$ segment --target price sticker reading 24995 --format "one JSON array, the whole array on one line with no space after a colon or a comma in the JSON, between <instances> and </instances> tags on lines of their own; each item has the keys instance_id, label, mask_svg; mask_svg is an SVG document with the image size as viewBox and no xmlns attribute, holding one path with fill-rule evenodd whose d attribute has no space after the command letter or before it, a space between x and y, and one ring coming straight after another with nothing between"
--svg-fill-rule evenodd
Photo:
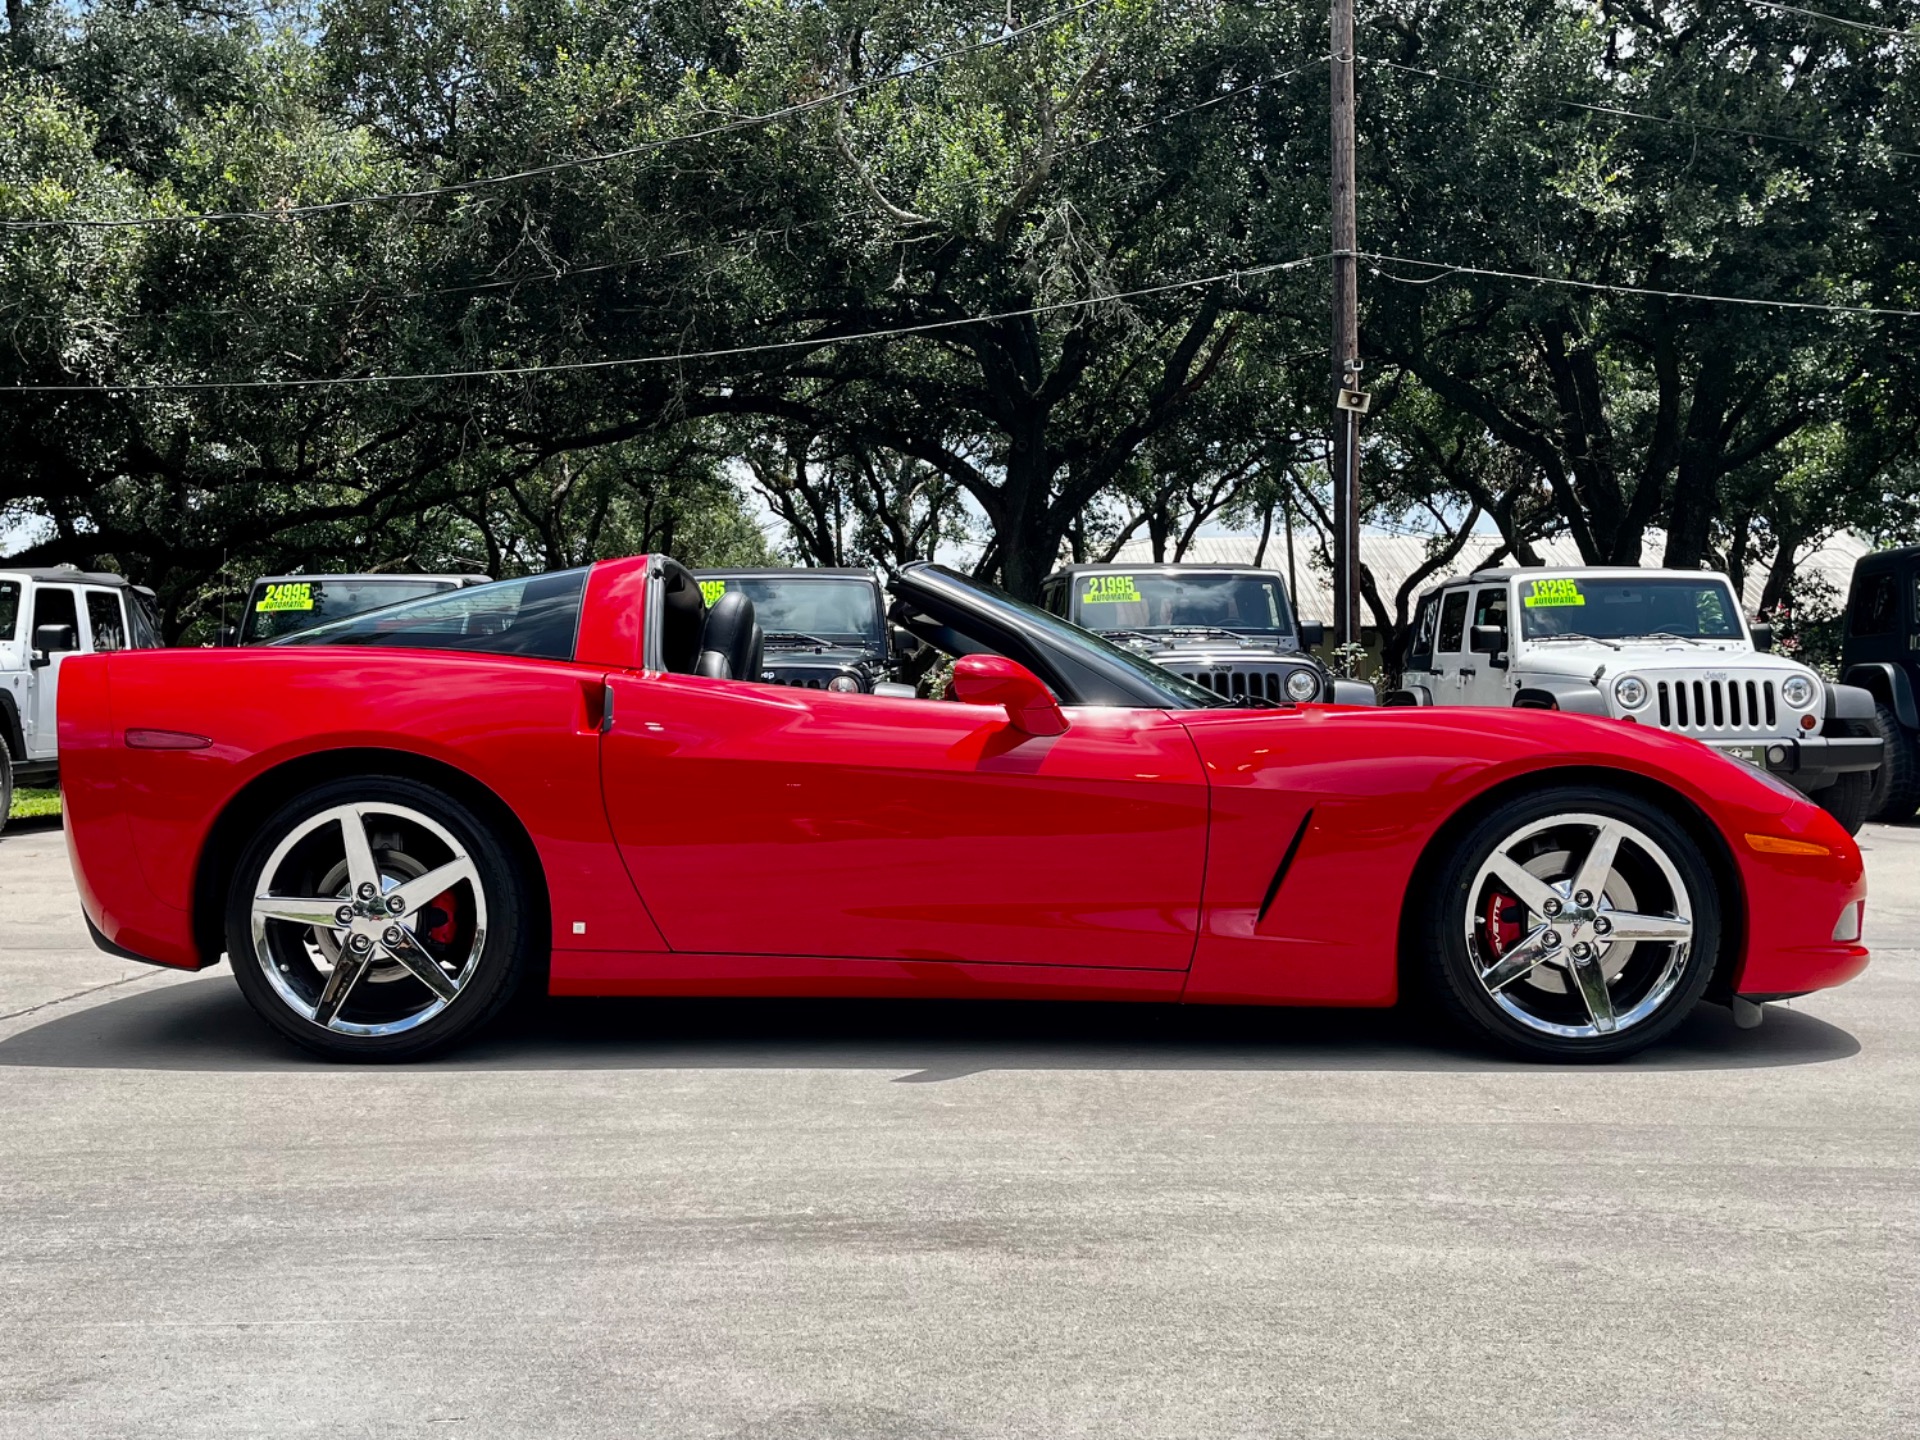
<instances>
[{"instance_id":1,"label":"price sticker reading 24995","mask_svg":"<svg viewBox=\"0 0 1920 1440\"><path fill-rule=\"evenodd\" d=\"M310 611L315 609L312 582L286 582L268 585L265 594L256 604L256 612L263 613L294 611Z\"/></svg>"},{"instance_id":2,"label":"price sticker reading 24995","mask_svg":"<svg viewBox=\"0 0 1920 1440\"><path fill-rule=\"evenodd\" d=\"M1538 579L1531 582L1531 591L1524 598L1524 607L1529 608L1539 608L1569 606L1584 606L1585 600L1576 581L1569 579Z\"/></svg>"}]
</instances>

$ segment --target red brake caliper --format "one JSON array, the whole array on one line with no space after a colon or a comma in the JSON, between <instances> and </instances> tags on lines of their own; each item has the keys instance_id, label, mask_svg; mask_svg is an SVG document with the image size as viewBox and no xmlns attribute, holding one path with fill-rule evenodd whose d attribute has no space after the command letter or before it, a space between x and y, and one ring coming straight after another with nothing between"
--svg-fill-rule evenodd
<instances>
[{"instance_id":1,"label":"red brake caliper","mask_svg":"<svg viewBox=\"0 0 1920 1440\"><path fill-rule=\"evenodd\" d=\"M429 938L441 944L451 944L455 937L455 903L451 890L435 897L429 904L429 908L439 912L443 919L426 932Z\"/></svg>"},{"instance_id":2,"label":"red brake caliper","mask_svg":"<svg viewBox=\"0 0 1920 1440\"><path fill-rule=\"evenodd\" d=\"M1514 944L1522 938L1525 907L1517 898L1495 891L1488 895L1483 916L1484 928L1493 959L1498 959Z\"/></svg>"}]
</instances>

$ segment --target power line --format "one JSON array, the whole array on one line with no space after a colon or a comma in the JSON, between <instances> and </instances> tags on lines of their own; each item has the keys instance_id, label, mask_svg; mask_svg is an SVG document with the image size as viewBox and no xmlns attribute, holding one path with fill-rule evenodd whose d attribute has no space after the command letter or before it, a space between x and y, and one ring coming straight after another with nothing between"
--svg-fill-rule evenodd
<instances>
[{"instance_id":1,"label":"power line","mask_svg":"<svg viewBox=\"0 0 1920 1440\"><path fill-rule=\"evenodd\" d=\"M1813 149L1822 148L1824 141L1780 133L1745 129L1632 109L1626 107L1547 97L1548 103L1596 114L1637 120L1740 137L1770 140ZM1426 67L1413 66L1381 58L1364 57L1370 63L1386 68L1504 95L1507 88L1487 82ZM1889 148L1887 154L1899 158L1920 159L1920 152ZM1860 144L1867 142L1849 137L1837 137L1844 143Z\"/></svg>"},{"instance_id":2,"label":"power line","mask_svg":"<svg viewBox=\"0 0 1920 1440\"><path fill-rule=\"evenodd\" d=\"M694 352L463 370L285 379L132 382L117 384L35 384L0 386L0 393L123 393L316 388L329 386L444 381L524 376L696 362L896 338L1126 301L1158 294L1242 281L1297 269L1331 258L1325 253L1124 291L1003 311L839 335L830 334Z\"/></svg>"},{"instance_id":3,"label":"power line","mask_svg":"<svg viewBox=\"0 0 1920 1440\"><path fill-rule=\"evenodd\" d=\"M1582 289L1582 290L1745 306L1841 314L1864 317L1920 318L1920 310L1758 298L1586 281L1418 259L1361 251L1358 257L1375 263L1369 272L1381 278L1408 285L1428 285L1457 274ZM1378 268L1379 264L1399 264L1446 272L1423 280L1394 274Z\"/></svg>"},{"instance_id":4,"label":"power line","mask_svg":"<svg viewBox=\"0 0 1920 1440\"><path fill-rule=\"evenodd\" d=\"M1902 38L1911 38L1911 31L1861 21L1774 0L1746 0L1746 3L1770 10L1789 13L1861 31Z\"/></svg>"},{"instance_id":5,"label":"power line","mask_svg":"<svg viewBox=\"0 0 1920 1440\"><path fill-rule=\"evenodd\" d=\"M1048 28L1109 0L1082 0L1077 4L991 38L954 48L897 70L849 85L833 92L767 112L740 117L696 131L666 137L621 149L565 159L513 172L403 191L382 192L305 205L263 210L237 210L109 219L54 219L0 220L0 230L70 229L122 229L245 220L296 220L361 206L434 198L517 182L574 169L652 153L675 144L685 143L764 126L853 98L884 85L895 83L959 58L1010 43L1036 31Z\"/></svg>"}]
</instances>

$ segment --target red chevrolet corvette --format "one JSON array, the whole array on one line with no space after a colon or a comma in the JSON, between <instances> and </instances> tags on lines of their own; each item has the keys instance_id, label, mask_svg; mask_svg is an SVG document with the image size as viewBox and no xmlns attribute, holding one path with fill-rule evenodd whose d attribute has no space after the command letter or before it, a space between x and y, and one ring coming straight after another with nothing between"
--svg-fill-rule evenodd
<instances>
[{"instance_id":1,"label":"red chevrolet corvette","mask_svg":"<svg viewBox=\"0 0 1920 1440\"><path fill-rule=\"evenodd\" d=\"M908 565L893 581L893 619L955 662L946 701L761 684L763 636L742 593L705 602L699 582L675 561L654 555L454 592L325 625L264 649L123 652L68 661L60 692L60 743L72 860L94 936L112 953L191 971L230 955L242 992L271 1026L323 1056L360 1061L414 1058L474 1033L532 984L570 995L904 995L1387 1006L1409 988L1486 1039L1540 1059L1612 1059L1660 1039L1702 998L1780 998L1843 982L1863 969L1864 867L1851 837L1798 793L1693 741L1615 722L1541 712L1288 706L1224 697L935 564Z\"/></svg>"}]
</instances>

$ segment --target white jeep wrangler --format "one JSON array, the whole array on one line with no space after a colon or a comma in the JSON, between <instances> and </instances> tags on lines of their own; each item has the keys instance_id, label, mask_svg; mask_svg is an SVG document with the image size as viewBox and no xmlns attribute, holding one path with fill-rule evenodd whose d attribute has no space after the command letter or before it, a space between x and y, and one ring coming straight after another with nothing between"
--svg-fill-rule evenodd
<instances>
[{"instance_id":1,"label":"white jeep wrangler","mask_svg":"<svg viewBox=\"0 0 1920 1440\"><path fill-rule=\"evenodd\" d=\"M1598 568L1488 570L1450 580L1421 598L1405 658L1404 688L1387 696L1388 705L1461 705L1556 709L1651 725L1691 737L1777 776L1821 804L1852 833L1863 823L1884 746L1871 727L1874 700L1864 689L1828 683L1805 665L1771 653L1768 627L1748 628L1728 577L1712 572Z\"/></svg>"},{"instance_id":2,"label":"white jeep wrangler","mask_svg":"<svg viewBox=\"0 0 1920 1440\"><path fill-rule=\"evenodd\" d=\"M0 564L0 828L7 822L15 784L54 784L58 774L56 711L58 676L63 661L70 655L126 648L157 648L162 645L142 597L147 595L118 575L85 573L71 569L9 569Z\"/></svg>"}]
</instances>

